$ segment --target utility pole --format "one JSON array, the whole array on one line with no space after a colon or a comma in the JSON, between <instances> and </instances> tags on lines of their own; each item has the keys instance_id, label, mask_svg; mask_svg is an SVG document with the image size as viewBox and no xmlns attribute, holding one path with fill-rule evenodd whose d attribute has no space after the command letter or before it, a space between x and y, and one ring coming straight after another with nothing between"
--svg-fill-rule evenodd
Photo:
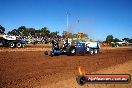
<instances>
[{"instance_id":1,"label":"utility pole","mask_svg":"<svg viewBox=\"0 0 132 88\"><path fill-rule=\"evenodd\" d=\"M69 34L69 32L68 34L69 30L69 12L66 12L67 20L67 33L66 34L68 38Z\"/></svg>"}]
</instances>

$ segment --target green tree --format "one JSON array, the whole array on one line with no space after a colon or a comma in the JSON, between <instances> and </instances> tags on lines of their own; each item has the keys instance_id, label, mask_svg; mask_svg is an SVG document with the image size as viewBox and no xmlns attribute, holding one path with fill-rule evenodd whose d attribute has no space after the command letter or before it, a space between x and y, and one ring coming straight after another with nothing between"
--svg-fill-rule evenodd
<instances>
[{"instance_id":1,"label":"green tree","mask_svg":"<svg viewBox=\"0 0 132 88\"><path fill-rule=\"evenodd\" d=\"M40 29L41 35L42 36L49 36L50 34L50 32L47 27L42 28Z\"/></svg>"},{"instance_id":2,"label":"green tree","mask_svg":"<svg viewBox=\"0 0 132 88\"><path fill-rule=\"evenodd\" d=\"M120 42L122 41L117 38L115 38L114 40L113 38L113 42Z\"/></svg>"},{"instance_id":3,"label":"green tree","mask_svg":"<svg viewBox=\"0 0 132 88\"><path fill-rule=\"evenodd\" d=\"M126 42L130 41L129 40L129 38L123 38L122 40Z\"/></svg>"},{"instance_id":4,"label":"green tree","mask_svg":"<svg viewBox=\"0 0 132 88\"><path fill-rule=\"evenodd\" d=\"M113 35L108 35L106 38L106 43L107 43L111 44L109 43L113 42Z\"/></svg>"},{"instance_id":5,"label":"green tree","mask_svg":"<svg viewBox=\"0 0 132 88\"><path fill-rule=\"evenodd\" d=\"M41 36L40 30L35 30L35 36Z\"/></svg>"},{"instance_id":6,"label":"green tree","mask_svg":"<svg viewBox=\"0 0 132 88\"><path fill-rule=\"evenodd\" d=\"M83 38L88 38L88 34L83 34Z\"/></svg>"},{"instance_id":7,"label":"green tree","mask_svg":"<svg viewBox=\"0 0 132 88\"><path fill-rule=\"evenodd\" d=\"M24 30L20 32L22 36L30 36L29 31L29 29L27 27L26 29L22 29Z\"/></svg>"},{"instance_id":8,"label":"green tree","mask_svg":"<svg viewBox=\"0 0 132 88\"><path fill-rule=\"evenodd\" d=\"M17 29L18 31L18 35L19 35L23 36L26 30L27 33L27 28L25 26L21 26Z\"/></svg>"},{"instance_id":9,"label":"green tree","mask_svg":"<svg viewBox=\"0 0 132 88\"><path fill-rule=\"evenodd\" d=\"M59 31L58 33L57 31L55 32L50 32L50 37L53 37L58 36Z\"/></svg>"},{"instance_id":10,"label":"green tree","mask_svg":"<svg viewBox=\"0 0 132 88\"><path fill-rule=\"evenodd\" d=\"M35 36L35 28L28 28L28 35Z\"/></svg>"},{"instance_id":11,"label":"green tree","mask_svg":"<svg viewBox=\"0 0 132 88\"><path fill-rule=\"evenodd\" d=\"M18 35L18 30L17 29L13 29L13 30L8 32L7 34L10 35L8 34L18 36L19 34Z\"/></svg>"},{"instance_id":12,"label":"green tree","mask_svg":"<svg viewBox=\"0 0 132 88\"><path fill-rule=\"evenodd\" d=\"M68 31L63 31L62 36L65 37L68 33Z\"/></svg>"},{"instance_id":13,"label":"green tree","mask_svg":"<svg viewBox=\"0 0 132 88\"><path fill-rule=\"evenodd\" d=\"M132 43L132 39L128 39L130 40L127 42Z\"/></svg>"},{"instance_id":14,"label":"green tree","mask_svg":"<svg viewBox=\"0 0 132 88\"><path fill-rule=\"evenodd\" d=\"M67 31L63 31L62 36L64 38L68 38L66 37L71 38L75 35Z\"/></svg>"},{"instance_id":15,"label":"green tree","mask_svg":"<svg viewBox=\"0 0 132 88\"><path fill-rule=\"evenodd\" d=\"M0 26L0 34L3 34L5 32L5 28L1 25Z\"/></svg>"},{"instance_id":16,"label":"green tree","mask_svg":"<svg viewBox=\"0 0 132 88\"><path fill-rule=\"evenodd\" d=\"M67 33L67 31L63 31L62 35L66 35Z\"/></svg>"}]
</instances>

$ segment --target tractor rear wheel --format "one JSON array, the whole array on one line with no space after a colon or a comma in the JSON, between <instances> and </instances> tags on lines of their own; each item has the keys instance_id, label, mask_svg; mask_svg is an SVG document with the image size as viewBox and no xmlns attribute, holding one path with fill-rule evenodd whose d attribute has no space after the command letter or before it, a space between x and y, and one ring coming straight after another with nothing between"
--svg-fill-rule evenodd
<instances>
[{"instance_id":1,"label":"tractor rear wheel","mask_svg":"<svg viewBox=\"0 0 132 88\"><path fill-rule=\"evenodd\" d=\"M93 49L91 50L90 51L90 55L93 55L94 51Z\"/></svg>"},{"instance_id":2,"label":"tractor rear wheel","mask_svg":"<svg viewBox=\"0 0 132 88\"><path fill-rule=\"evenodd\" d=\"M48 51L45 51L44 54L47 55L48 55Z\"/></svg>"},{"instance_id":3,"label":"tractor rear wheel","mask_svg":"<svg viewBox=\"0 0 132 88\"><path fill-rule=\"evenodd\" d=\"M74 46L70 46L72 47L69 47L67 51L67 55L71 55L72 56L76 55L76 48Z\"/></svg>"}]
</instances>

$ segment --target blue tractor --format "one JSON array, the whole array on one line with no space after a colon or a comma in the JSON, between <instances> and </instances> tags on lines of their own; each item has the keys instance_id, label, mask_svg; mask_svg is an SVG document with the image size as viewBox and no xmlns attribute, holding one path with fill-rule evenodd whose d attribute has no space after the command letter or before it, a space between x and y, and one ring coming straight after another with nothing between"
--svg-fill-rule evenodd
<instances>
[{"instance_id":1,"label":"blue tractor","mask_svg":"<svg viewBox=\"0 0 132 88\"><path fill-rule=\"evenodd\" d=\"M60 48L59 45L59 43L58 42L54 40L50 43L52 43L52 48L50 52L48 53L48 51L45 51L45 55L48 55L49 54L50 56L63 55L73 56L77 54L78 53L83 55L86 54L90 53L91 54L97 54L98 53L100 49L99 44L98 42L94 42L92 45L92 42L80 42L78 41L74 42L70 42L69 39L70 38L68 38L63 45L64 46Z\"/></svg>"}]
</instances>

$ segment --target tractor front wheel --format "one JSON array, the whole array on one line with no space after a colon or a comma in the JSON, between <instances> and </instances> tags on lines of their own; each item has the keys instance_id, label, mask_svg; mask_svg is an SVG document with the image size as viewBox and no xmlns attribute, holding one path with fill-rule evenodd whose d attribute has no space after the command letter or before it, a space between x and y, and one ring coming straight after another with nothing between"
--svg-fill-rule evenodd
<instances>
[{"instance_id":1,"label":"tractor front wheel","mask_svg":"<svg viewBox=\"0 0 132 88\"><path fill-rule=\"evenodd\" d=\"M96 49L94 49L94 54L98 54L98 50Z\"/></svg>"}]
</instances>

